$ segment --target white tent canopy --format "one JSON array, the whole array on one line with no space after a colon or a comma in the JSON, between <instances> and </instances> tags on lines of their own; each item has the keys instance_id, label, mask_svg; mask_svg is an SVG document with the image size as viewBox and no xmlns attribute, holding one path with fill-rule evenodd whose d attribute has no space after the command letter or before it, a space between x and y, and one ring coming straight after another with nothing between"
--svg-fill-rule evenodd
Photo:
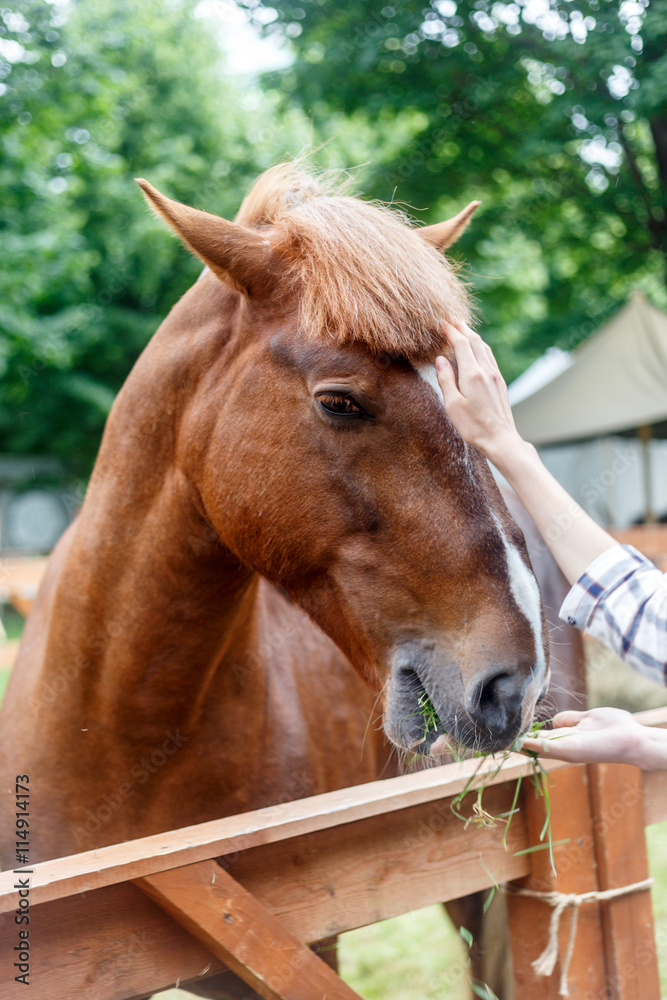
<instances>
[{"instance_id":1,"label":"white tent canopy","mask_svg":"<svg viewBox=\"0 0 667 1000\"><path fill-rule=\"evenodd\" d=\"M563 370L563 366L548 383L514 404L513 411L517 426L523 437L537 445L548 445L610 435L667 420L667 316L651 305L641 293L635 293L627 304L571 355L572 363Z\"/></svg>"}]
</instances>

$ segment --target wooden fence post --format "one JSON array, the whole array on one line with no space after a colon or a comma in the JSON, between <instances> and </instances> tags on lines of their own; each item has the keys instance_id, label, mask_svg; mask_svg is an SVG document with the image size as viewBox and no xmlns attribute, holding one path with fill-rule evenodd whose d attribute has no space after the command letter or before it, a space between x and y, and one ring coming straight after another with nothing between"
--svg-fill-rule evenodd
<instances>
[{"instance_id":1,"label":"wooden fence post","mask_svg":"<svg viewBox=\"0 0 667 1000\"><path fill-rule=\"evenodd\" d=\"M582 764L549 775L552 841L568 841L553 849L557 875L552 872L549 850L539 850L531 854L531 875L512 886L541 892L582 893L598 890L594 835L587 769ZM537 975L532 964L543 952L548 942L552 908L546 901L516 894L509 887L508 911L517 1000L560 1000L562 962L567 953L573 912L569 906L562 914L559 932L559 958L553 973L547 977ZM581 1000L607 1000L603 933L598 902L590 902L579 908L575 940L568 971L569 996ZM545 799L536 797L529 782L525 779L521 807L527 819L529 845L538 845L546 817Z\"/></svg>"},{"instance_id":2,"label":"wooden fence post","mask_svg":"<svg viewBox=\"0 0 667 1000\"><path fill-rule=\"evenodd\" d=\"M589 767L590 792L594 815L594 833L599 885L601 890L611 890L643 882L649 878L644 822L642 773L638 768L625 765L596 764ZM657 1000L661 997L650 889L623 896L601 903L607 978L607 990L603 1000Z\"/></svg>"}]
</instances>

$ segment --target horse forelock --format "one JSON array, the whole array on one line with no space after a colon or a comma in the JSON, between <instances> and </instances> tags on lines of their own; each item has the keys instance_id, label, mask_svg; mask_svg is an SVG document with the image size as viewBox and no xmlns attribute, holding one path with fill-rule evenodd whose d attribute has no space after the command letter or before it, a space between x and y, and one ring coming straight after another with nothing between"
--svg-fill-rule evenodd
<instances>
[{"instance_id":1,"label":"horse forelock","mask_svg":"<svg viewBox=\"0 0 667 1000\"><path fill-rule=\"evenodd\" d=\"M470 321L470 306L467 292L454 267L440 252L419 236L419 231L404 213L385 205L363 201L345 193L345 184L330 177L316 178L298 165L284 164L263 173L243 202L236 221L250 228L273 227L279 234L279 247L284 253L286 279L298 301L299 327L309 338L331 338L340 345L362 343L376 354L387 354L415 361L432 360L447 347L441 328L443 319L457 323Z\"/></svg>"}]
</instances>

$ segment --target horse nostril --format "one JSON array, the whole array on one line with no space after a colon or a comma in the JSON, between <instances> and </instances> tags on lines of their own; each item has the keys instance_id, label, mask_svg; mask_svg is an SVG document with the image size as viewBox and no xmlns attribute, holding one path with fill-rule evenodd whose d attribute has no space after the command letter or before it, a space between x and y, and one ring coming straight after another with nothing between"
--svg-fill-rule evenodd
<instances>
[{"instance_id":1,"label":"horse nostril","mask_svg":"<svg viewBox=\"0 0 667 1000\"><path fill-rule=\"evenodd\" d=\"M522 704L523 678L505 671L495 671L486 675L473 687L469 701L468 711L471 718L476 724L491 732L500 734L511 728L520 714Z\"/></svg>"}]
</instances>

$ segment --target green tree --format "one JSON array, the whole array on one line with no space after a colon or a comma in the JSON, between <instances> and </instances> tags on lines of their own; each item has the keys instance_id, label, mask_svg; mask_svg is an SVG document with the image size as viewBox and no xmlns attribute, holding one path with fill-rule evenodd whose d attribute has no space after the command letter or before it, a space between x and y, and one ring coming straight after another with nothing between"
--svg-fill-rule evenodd
<instances>
[{"instance_id":1,"label":"green tree","mask_svg":"<svg viewBox=\"0 0 667 1000\"><path fill-rule=\"evenodd\" d=\"M62 6L39 0L21 0L0 13L0 238L4 252L0 286L0 452L57 455L77 476L89 473L109 407L127 372L168 308L194 280L202 267L152 218L132 177L144 176L173 196L229 216L234 214L254 174L309 137L307 125L295 111L280 122L273 115L277 95L267 95L265 107L247 109L256 97L225 78L214 26L195 18L196 0L79 0Z\"/></svg>"},{"instance_id":2,"label":"green tree","mask_svg":"<svg viewBox=\"0 0 667 1000\"><path fill-rule=\"evenodd\" d=\"M644 287L659 304L666 305L667 197L667 5L656 0L518 0L511 2L479 0L395 0L383 7L368 0L337 4L327 0L269 0L279 17L267 30L283 30L294 39L296 62L281 75L282 85L320 125L334 113L364 114L368 123L411 115L419 123L396 158L368 175L367 187L378 197L396 197L425 209L428 222L475 196L484 203L461 248L481 297L490 335L507 375L515 375L533 357L555 341L570 347L593 330L637 286Z\"/></svg>"}]
</instances>

